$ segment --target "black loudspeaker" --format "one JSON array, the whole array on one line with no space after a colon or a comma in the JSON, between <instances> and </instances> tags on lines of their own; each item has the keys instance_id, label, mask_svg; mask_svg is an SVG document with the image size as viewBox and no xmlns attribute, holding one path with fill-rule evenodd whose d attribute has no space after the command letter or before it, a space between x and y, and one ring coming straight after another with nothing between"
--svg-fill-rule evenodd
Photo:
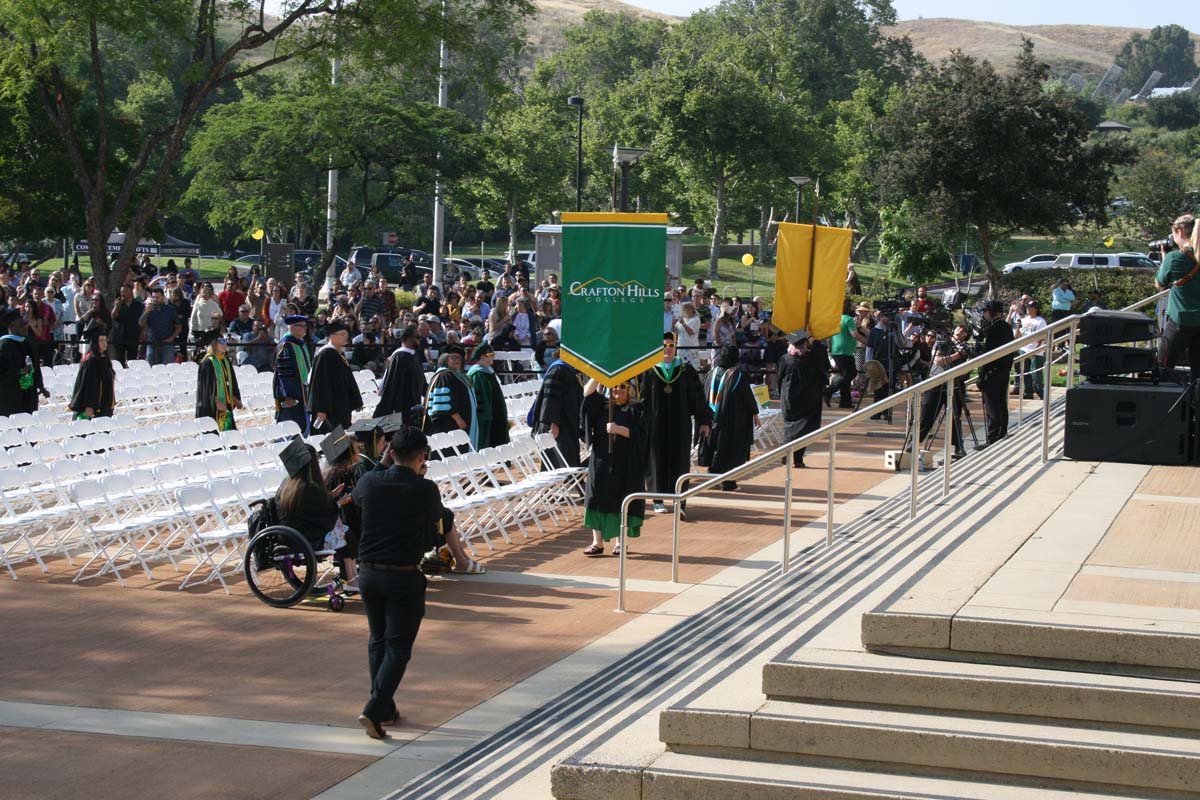
<instances>
[{"instance_id":1,"label":"black loudspeaker","mask_svg":"<svg viewBox=\"0 0 1200 800\"><path fill-rule=\"evenodd\" d=\"M1093 378L1117 375L1127 375L1153 371L1157 363L1154 349L1113 346L1089 346L1081 349L1079 357L1079 371L1088 378Z\"/></svg>"},{"instance_id":2,"label":"black loudspeaker","mask_svg":"<svg viewBox=\"0 0 1200 800\"><path fill-rule=\"evenodd\" d=\"M1156 338L1158 334L1156 321L1139 312L1113 311L1093 311L1081 316L1079 324L1078 342L1085 345L1107 344L1149 340Z\"/></svg>"},{"instance_id":3,"label":"black loudspeaker","mask_svg":"<svg viewBox=\"0 0 1200 800\"><path fill-rule=\"evenodd\" d=\"M1064 452L1067 457L1078 460L1164 465L1190 464L1193 414L1193 396L1188 388L1175 385L1082 384L1067 391Z\"/></svg>"}]
</instances>

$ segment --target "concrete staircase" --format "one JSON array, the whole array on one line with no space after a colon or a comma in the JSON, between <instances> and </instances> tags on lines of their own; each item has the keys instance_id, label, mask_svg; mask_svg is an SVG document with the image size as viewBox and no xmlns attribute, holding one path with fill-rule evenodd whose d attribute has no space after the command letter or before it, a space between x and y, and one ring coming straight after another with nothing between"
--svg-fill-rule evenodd
<instances>
[{"instance_id":1,"label":"concrete staircase","mask_svg":"<svg viewBox=\"0 0 1200 800\"><path fill-rule=\"evenodd\" d=\"M1190 682L1018 666L920 659L850 651L801 650L793 657L770 662L763 668L762 689L767 699L719 708L684 705L664 709L659 718L659 736L668 751L642 769L607 773L603 765L566 762L554 770L554 792L560 800L631 797L646 800L736 798L740 800L886 798L1002 798L1197 797L1200 790L1200 685Z\"/></svg>"},{"instance_id":2,"label":"concrete staircase","mask_svg":"<svg viewBox=\"0 0 1200 800\"><path fill-rule=\"evenodd\" d=\"M971 616L971 599L998 574L1010 593L1037 592L1037 574L1011 570L1031 563L1013 557L1022 548L1058 548L1063 574L1070 576L1075 551L1088 552L1142 479L1124 467L1063 462L1045 469L1034 484L1019 485L1032 469L1028 446L1008 442L983 471L965 477L987 501L965 513L957 500L918 522L929 538L905 553L904 572L860 582L864 593L827 616L811 615L810 596L796 591L792 638L778 641L758 662L660 708L656 727L631 728L615 740L587 745L552 769L552 791L559 800L945 800L952 799L1200 798L1200 630L1133 620L1060 624L1060 617L1028 611L985 619ZM893 538L917 528L883 514L872 523ZM870 540L860 556L863 564L878 557Z\"/></svg>"}]
</instances>

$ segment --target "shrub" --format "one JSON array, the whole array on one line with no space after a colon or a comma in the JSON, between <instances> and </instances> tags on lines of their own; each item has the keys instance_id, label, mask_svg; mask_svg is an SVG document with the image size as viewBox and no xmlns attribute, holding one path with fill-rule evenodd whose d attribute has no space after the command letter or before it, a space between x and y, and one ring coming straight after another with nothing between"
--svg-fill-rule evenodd
<instances>
[{"instance_id":1,"label":"shrub","mask_svg":"<svg viewBox=\"0 0 1200 800\"><path fill-rule=\"evenodd\" d=\"M1076 294L1077 307L1086 301L1089 292L1096 288L1100 293L1101 301L1105 308L1118 309L1130 305L1155 293L1154 273L1148 270L1128 269L1074 270L1049 269L1045 270L1028 270L1002 276L999 299L1006 304L1026 293L1044 303L1043 314L1049 316L1052 287L1062 277L1068 277Z\"/></svg>"}]
</instances>

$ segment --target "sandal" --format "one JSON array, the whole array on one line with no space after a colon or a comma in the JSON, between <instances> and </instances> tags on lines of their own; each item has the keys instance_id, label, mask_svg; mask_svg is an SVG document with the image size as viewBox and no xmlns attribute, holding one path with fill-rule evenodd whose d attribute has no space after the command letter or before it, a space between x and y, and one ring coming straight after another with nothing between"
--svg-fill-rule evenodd
<instances>
[{"instance_id":1,"label":"sandal","mask_svg":"<svg viewBox=\"0 0 1200 800\"><path fill-rule=\"evenodd\" d=\"M477 561L468 559L464 569L454 569L452 573L459 574L483 574L487 571L485 567Z\"/></svg>"},{"instance_id":2,"label":"sandal","mask_svg":"<svg viewBox=\"0 0 1200 800\"><path fill-rule=\"evenodd\" d=\"M588 557L593 557L602 556L604 553L604 549L602 545L593 544L583 550L583 554Z\"/></svg>"}]
</instances>

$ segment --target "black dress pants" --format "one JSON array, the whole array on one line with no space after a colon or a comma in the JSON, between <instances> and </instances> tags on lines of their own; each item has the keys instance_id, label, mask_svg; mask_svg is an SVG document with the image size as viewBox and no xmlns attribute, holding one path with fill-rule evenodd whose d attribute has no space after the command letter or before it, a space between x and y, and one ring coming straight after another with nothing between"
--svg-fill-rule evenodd
<instances>
[{"instance_id":1,"label":"black dress pants","mask_svg":"<svg viewBox=\"0 0 1200 800\"><path fill-rule=\"evenodd\" d=\"M361 713L377 723L392 718L397 712L394 695L403 678L424 615L426 580L420 572L394 572L381 570L362 563L359 574L359 586L369 625L370 635L368 648L371 695Z\"/></svg>"},{"instance_id":2,"label":"black dress pants","mask_svg":"<svg viewBox=\"0 0 1200 800\"><path fill-rule=\"evenodd\" d=\"M942 386L937 389L925 392L922 397L921 410L921 423L919 433L919 441L923 443L929 435L937 415L946 403L946 387ZM954 419L947 422L952 434L952 444L956 452L963 451L963 446L960 422L962 407L961 402L956 402Z\"/></svg>"},{"instance_id":3,"label":"black dress pants","mask_svg":"<svg viewBox=\"0 0 1200 800\"><path fill-rule=\"evenodd\" d=\"M851 394L852 384L858 373L853 355L834 355L833 359L840 373L840 382L838 386L840 407L851 407Z\"/></svg>"},{"instance_id":4,"label":"black dress pants","mask_svg":"<svg viewBox=\"0 0 1200 800\"><path fill-rule=\"evenodd\" d=\"M979 382L982 395L986 421L986 433L987 443L991 444L1006 437L1008 432L1009 410L1007 388L1008 390L1008 372L993 368L980 378Z\"/></svg>"}]
</instances>

